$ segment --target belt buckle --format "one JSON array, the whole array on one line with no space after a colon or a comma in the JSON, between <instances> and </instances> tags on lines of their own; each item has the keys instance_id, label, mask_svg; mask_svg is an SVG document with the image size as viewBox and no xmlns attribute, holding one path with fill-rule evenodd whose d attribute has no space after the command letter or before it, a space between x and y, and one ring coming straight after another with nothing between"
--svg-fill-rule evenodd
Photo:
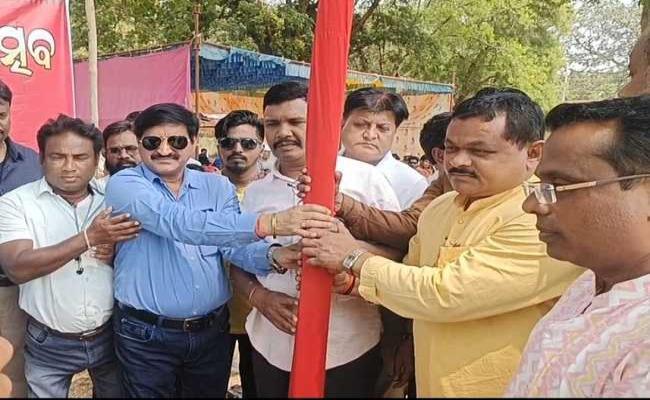
<instances>
[{"instance_id":1,"label":"belt buckle","mask_svg":"<svg viewBox=\"0 0 650 400\"><path fill-rule=\"evenodd\" d=\"M79 340L83 341L84 340L88 339L94 336L100 331L101 327L100 328L96 328L90 331L85 332L79 335Z\"/></svg>"},{"instance_id":2,"label":"belt buckle","mask_svg":"<svg viewBox=\"0 0 650 400\"><path fill-rule=\"evenodd\" d=\"M185 332L189 332L197 330L200 326L202 322L202 318L196 318L192 319L187 319L183 321L183 331Z\"/></svg>"}]
</instances>

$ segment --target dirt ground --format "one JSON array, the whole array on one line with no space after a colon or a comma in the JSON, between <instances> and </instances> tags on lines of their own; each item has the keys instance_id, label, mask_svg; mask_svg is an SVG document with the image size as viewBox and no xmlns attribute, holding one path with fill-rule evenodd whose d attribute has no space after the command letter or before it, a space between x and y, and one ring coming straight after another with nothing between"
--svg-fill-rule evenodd
<instances>
[{"instance_id":1,"label":"dirt ground","mask_svg":"<svg viewBox=\"0 0 650 400\"><path fill-rule=\"evenodd\" d=\"M88 374L87 371L81 373L74 376L73 379L69 394L73 398L87 398L92 397L92 383ZM240 384L240 379L238 370L239 358L239 354L237 348L235 348L235 353L233 358L233 362L230 379L228 387L231 395L226 397L241 397L241 395L237 396L235 395L241 393Z\"/></svg>"}]
</instances>

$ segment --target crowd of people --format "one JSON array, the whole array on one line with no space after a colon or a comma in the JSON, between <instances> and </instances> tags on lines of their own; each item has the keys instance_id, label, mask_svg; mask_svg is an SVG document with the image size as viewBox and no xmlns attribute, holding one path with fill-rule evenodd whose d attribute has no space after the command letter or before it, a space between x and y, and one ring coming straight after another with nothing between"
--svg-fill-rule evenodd
<instances>
[{"instance_id":1,"label":"crowd of people","mask_svg":"<svg viewBox=\"0 0 650 400\"><path fill-rule=\"evenodd\" d=\"M288 396L303 261L334 274L326 364L326 397L611 397L650 396L650 95L561 105L546 114L525 92L511 88L485 88L447 112L431 116L419 135L424 157L402 162L391 151L398 127L410 114L401 95L367 87L348 93L341 121L341 149L336 161L335 210L301 202L314 184L305 165L308 86L295 82L278 83L264 94L262 116L246 109L229 112L214 128L220 166L203 149L193 163L200 123L188 109L176 104L156 104L99 130L83 120L62 115L45 123L37 133L39 154L10 140L11 89L0 81L0 333L12 346L0 340L0 366L11 357L4 371L11 382L14 397L67 397L73 375L88 370L97 397L225 397L236 346L244 398ZM108 176L95 178L101 153ZM0 378L0 393L8 391L8 380Z\"/></svg>"}]
</instances>

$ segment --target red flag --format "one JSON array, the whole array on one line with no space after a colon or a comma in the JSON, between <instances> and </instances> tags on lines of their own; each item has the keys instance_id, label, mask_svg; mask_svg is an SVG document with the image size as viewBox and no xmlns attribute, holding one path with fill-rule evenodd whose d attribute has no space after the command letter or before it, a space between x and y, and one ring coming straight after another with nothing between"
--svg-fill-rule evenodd
<instances>
[{"instance_id":1,"label":"red flag","mask_svg":"<svg viewBox=\"0 0 650 400\"><path fill-rule=\"evenodd\" d=\"M319 3L312 56L308 104L307 129L307 166L315 183L304 203L320 204L333 209L335 188L334 183L334 174L339 143L343 105L345 93L353 9L353 0L321 0ZM323 397L324 393L326 357L332 281L332 277L325 269L308 266L304 261L299 303L297 332L295 342L289 397Z\"/></svg>"},{"instance_id":2,"label":"red flag","mask_svg":"<svg viewBox=\"0 0 650 400\"><path fill-rule=\"evenodd\" d=\"M34 1L27 0L1 0L0 5L0 77L13 91L12 112L12 125L11 136L16 142L36 148L36 132L47 119L55 117L60 113L74 115L72 57L67 4L67 0Z\"/></svg>"}]
</instances>

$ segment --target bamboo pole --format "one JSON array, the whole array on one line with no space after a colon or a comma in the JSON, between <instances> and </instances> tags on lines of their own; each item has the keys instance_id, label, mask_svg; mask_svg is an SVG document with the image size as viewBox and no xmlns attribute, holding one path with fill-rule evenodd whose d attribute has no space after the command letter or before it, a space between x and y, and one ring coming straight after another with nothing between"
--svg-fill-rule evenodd
<instances>
[{"instance_id":1,"label":"bamboo pole","mask_svg":"<svg viewBox=\"0 0 650 400\"><path fill-rule=\"evenodd\" d=\"M90 103L91 121L97 126L99 126L98 93L98 70L97 61L98 57L97 40L97 35L95 11L95 5L94 0L85 0L85 7L88 29L88 47L89 55L88 60L90 83Z\"/></svg>"}]
</instances>

